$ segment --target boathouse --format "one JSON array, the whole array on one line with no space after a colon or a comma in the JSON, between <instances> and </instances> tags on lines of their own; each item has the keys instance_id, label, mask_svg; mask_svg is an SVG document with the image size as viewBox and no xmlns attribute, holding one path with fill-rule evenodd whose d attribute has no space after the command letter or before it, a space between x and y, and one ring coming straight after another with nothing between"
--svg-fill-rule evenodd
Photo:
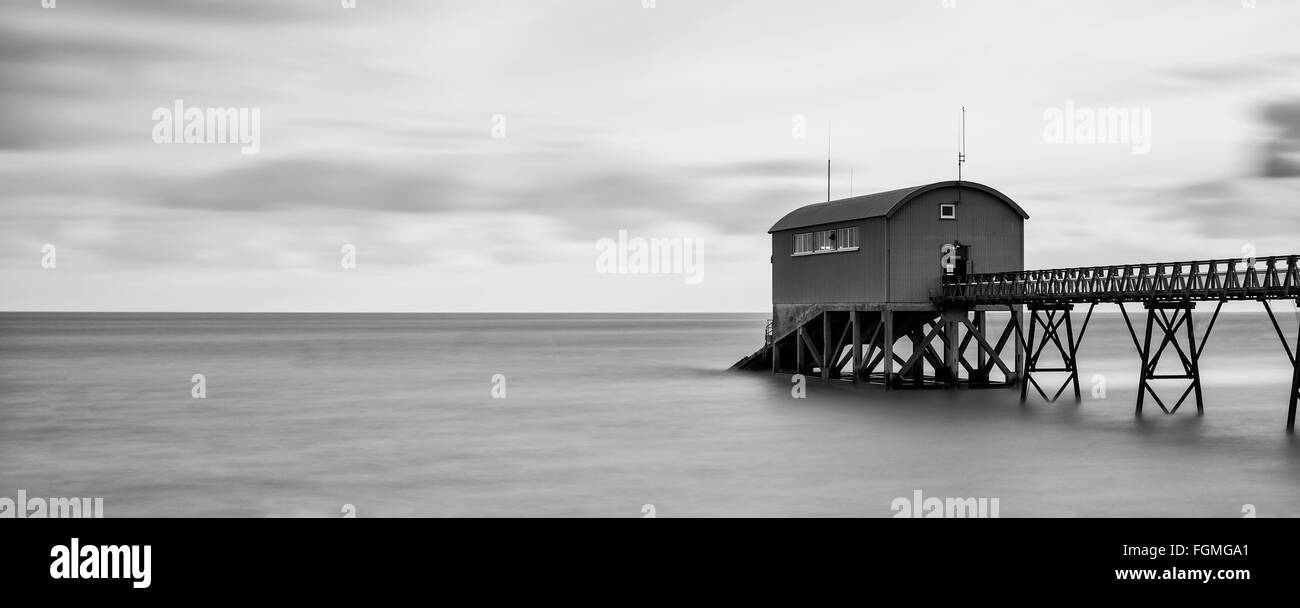
<instances>
[{"instance_id":1,"label":"boathouse","mask_svg":"<svg viewBox=\"0 0 1300 608\"><path fill-rule=\"evenodd\" d=\"M1199 358L1225 302L1254 300L1262 303L1292 365L1286 430L1293 433L1300 404L1300 334L1293 349L1270 301L1295 300L1300 307L1300 255L1237 258L1024 270L1024 223L1029 215L1011 198L985 185L964 181L948 181L809 205L790 212L772 226L772 318L765 333L765 346L732 366L738 369L770 369L773 373L879 383L888 388L939 386L1018 386L1022 403L1031 387L1050 403L1071 390L1075 402L1081 401L1078 352L1097 305L1116 304L1141 361L1135 412L1140 416L1148 396L1166 414L1176 413L1189 398L1204 412ZM1193 311L1201 301L1216 305L1199 337ZM1140 334L1126 308L1131 303L1145 308L1145 334ZM1177 386L1177 400L1164 401L1156 387L1170 382ZM1038 381L1044 376L1062 379L1055 389ZM1076 329L1074 306L1087 306Z\"/></svg>"},{"instance_id":2,"label":"boathouse","mask_svg":"<svg viewBox=\"0 0 1300 608\"><path fill-rule=\"evenodd\" d=\"M808 205L788 213L769 229L772 239L772 296L774 333L786 333L811 312L827 306L863 310L937 310L932 300L939 292L944 275L1021 271L1024 265L1024 222L1029 216L1019 205L1001 192L979 183L948 181Z\"/></svg>"},{"instance_id":3,"label":"boathouse","mask_svg":"<svg viewBox=\"0 0 1300 608\"><path fill-rule=\"evenodd\" d=\"M1023 271L1024 223L1029 215L1008 196L990 187L969 181L946 181L803 206L790 212L772 226L772 323L767 348L739 366L753 368L768 367L776 372L819 374L825 379L847 377L898 386L905 377L911 385L950 384L957 379L956 345L946 343L962 334L959 324L982 329L985 310L965 307L946 316L936 300L945 280L977 273L1002 273ZM979 385L987 382L994 365L1002 369L1002 383L1015 383L1019 367L1006 364L985 344L968 379ZM897 340L909 338L914 351L892 347ZM936 335L941 338L938 351L930 342Z\"/></svg>"}]
</instances>

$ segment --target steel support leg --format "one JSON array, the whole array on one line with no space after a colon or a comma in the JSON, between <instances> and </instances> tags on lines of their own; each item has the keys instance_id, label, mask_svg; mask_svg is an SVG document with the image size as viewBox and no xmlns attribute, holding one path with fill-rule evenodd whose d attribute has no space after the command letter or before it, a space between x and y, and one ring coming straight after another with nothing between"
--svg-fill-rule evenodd
<instances>
[{"instance_id":1,"label":"steel support leg","mask_svg":"<svg viewBox=\"0 0 1300 608\"><path fill-rule=\"evenodd\" d=\"M1297 405L1300 400L1300 334L1298 334L1295 349L1291 348L1271 307L1266 299L1259 300L1264 306L1283 346L1285 352L1293 368L1293 376L1289 394L1289 400L1287 426L1288 433L1294 433ZM1295 303L1300 309L1300 299Z\"/></svg>"},{"instance_id":2,"label":"steel support leg","mask_svg":"<svg viewBox=\"0 0 1300 608\"><path fill-rule=\"evenodd\" d=\"M1291 385L1287 423L1287 429L1288 433L1294 433L1297 409L1297 405L1300 400L1300 354L1293 357L1292 361L1293 369L1293 377ZM1300 353L1300 332L1298 332L1294 353Z\"/></svg>"},{"instance_id":3,"label":"steel support leg","mask_svg":"<svg viewBox=\"0 0 1300 608\"><path fill-rule=\"evenodd\" d=\"M1297 405L1300 400L1300 357L1296 357L1293 361L1293 377L1291 386L1287 425L1287 429L1288 433L1293 433L1295 428ZM1300 353L1300 333L1298 333L1295 352Z\"/></svg>"},{"instance_id":4,"label":"steel support leg","mask_svg":"<svg viewBox=\"0 0 1300 608\"><path fill-rule=\"evenodd\" d=\"M1049 403L1057 401L1067 388L1072 387L1077 401L1081 400L1077 364L1077 342L1071 319L1072 304L1049 304L1047 305L1031 305L1029 312L1030 327L1029 338L1025 345L1028 353L1023 380L1021 386L1021 401L1025 400L1029 384ZM1066 373L1066 377L1056 392L1050 397L1033 376L1037 373ZM1049 345L1053 346L1062 359L1062 367L1041 367L1038 360ZM1041 336L1037 336L1037 330L1041 326L1043 331ZM1061 330L1062 326L1066 331L1062 342Z\"/></svg>"},{"instance_id":5,"label":"steel support leg","mask_svg":"<svg viewBox=\"0 0 1300 608\"><path fill-rule=\"evenodd\" d=\"M1195 397L1198 413L1204 413L1199 366L1200 351L1197 347L1192 313L1196 302L1153 302L1147 304L1147 320L1144 340L1141 347L1142 365L1136 414L1141 415L1145 397L1149 394L1166 415L1175 413L1190 395ZM1153 385L1154 380L1188 380L1189 384L1172 408L1166 406ZM1182 369L1181 373L1158 373L1160 359L1171 345L1177 355ZM1186 339L1188 348L1185 352L1177 333L1186 324ZM1157 327L1159 331L1159 344L1153 348L1153 338L1157 337Z\"/></svg>"},{"instance_id":6,"label":"steel support leg","mask_svg":"<svg viewBox=\"0 0 1300 608\"><path fill-rule=\"evenodd\" d=\"M1022 351L1028 351L1027 345L1034 343L1038 322L1038 315L1036 311L1030 310L1030 323L1028 335L1028 340L1023 340L1023 337L1018 337L1017 355L1018 360ZM1033 358L1028 358L1025 363L1027 364L1020 379L1021 380L1020 401L1024 403L1027 397L1027 390L1032 378Z\"/></svg>"}]
</instances>

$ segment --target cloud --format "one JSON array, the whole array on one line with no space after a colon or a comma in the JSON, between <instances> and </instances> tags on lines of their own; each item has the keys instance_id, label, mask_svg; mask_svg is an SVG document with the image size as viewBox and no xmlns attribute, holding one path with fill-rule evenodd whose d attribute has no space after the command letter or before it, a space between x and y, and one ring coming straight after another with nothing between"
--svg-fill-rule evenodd
<instances>
[{"instance_id":1,"label":"cloud","mask_svg":"<svg viewBox=\"0 0 1300 608\"><path fill-rule=\"evenodd\" d=\"M1300 99L1269 104L1263 107L1261 115L1266 124L1277 129L1281 138L1300 143Z\"/></svg>"},{"instance_id":2,"label":"cloud","mask_svg":"<svg viewBox=\"0 0 1300 608\"><path fill-rule=\"evenodd\" d=\"M729 237L753 238L761 244L772 219L806 202L816 189L788 179L758 178L755 172L769 171L778 176L795 166L779 160L688 167L649 165L630 169L621 163L589 167L563 159L537 167L518 167L548 179L510 180L483 179L500 158L470 155L418 165L375 159L237 157L238 164L215 171L169 177L165 171L82 171L73 179L59 179L66 169L57 165L0 173L11 190L0 202L4 239L24 251L45 242L56 242L68 257L107 268L204 271L222 268L328 270L338 265L337 252L341 243L357 243L370 267L424 267L432 271L476 267L498 270L550 264L554 272L586 272L595 242L623 230L642 237L705 238L716 244ZM714 247L710 254L714 264L753 251L751 247L728 253ZM96 239L83 238L89 228L98 230Z\"/></svg>"},{"instance_id":3,"label":"cloud","mask_svg":"<svg viewBox=\"0 0 1300 608\"><path fill-rule=\"evenodd\" d=\"M41 66L61 62L90 62L102 66L154 60L161 56L189 56L173 43L165 43L154 40L133 38L117 34L76 32L62 29L44 29L0 24L0 63L8 69L16 65L31 64ZM29 90L12 82L0 82L0 86L10 90Z\"/></svg>"},{"instance_id":4,"label":"cloud","mask_svg":"<svg viewBox=\"0 0 1300 608\"><path fill-rule=\"evenodd\" d=\"M114 0L110 2L60 2L58 11L70 10L98 19L109 18L131 21L166 21L186 23L216 23L224 25L249 24L303 20L312 16L314 7L317 11L332 10L337 13L340 5L336 2L312 2L308 0L283 0L275 2L267 2L260 0L187 0L183 2L158 2L154 0Z\"/></svg>"},{"instance_id":5,"label":"cloud","mask_svg":"<svg viewBox=\"0 0 1300 608\"><path fill-rule=\"evenodd\" d=\"M354 162L303 158L255 163L196 178L157 179L138 175L132 192L155 205L189 210L254 212L293 209L309 211L325 209L344 209L375 212L435 212L470 208L475 201L457 175L449 171L387 168L378 163L362 161Z\"/></svg>"},{"instance_id":6,"label":"cloud","mask_svg":"<svg viewBox=\"0 0 1300 608\"><path fill-rule=\"evenodd\" d=\"M820 179L824 171L824 166L821 161L815 161L780 159L765 159L752 161L695 166L683 168L684 173L693 177L714 178L732 178L752 180L785 179Z\"/></svg>"},{"instance_id":7,"label":"cloud","mask_svg":"<svg viewBox=\"0 0 1300 608\"><path fill-rule=\"evenodd\" d=\"M251 213L294 211L306 214L327 210L343 210L376 214L518 213L555 219L571 237L586 238L595 231L687 223L707 232L730 234L763 234L774 218L815 198L820 179L803 164L778 160L681 168L661 165L625 166L619 163L586 167L563 160L536 165L525 163L512 164L490 156L445 157L428 164L413 164L388 160L323 158L263 159L241 156L242 165L194 175L169 177L158 172L86 171L75 180L57 179L62 167L8 173L9 193L31 197L103 197L153 207L194 212ZM537 179L493 179L497 174L542 175Z\"/></svg>"},{"instance_id":8,"label":"cloud","mask_svg":"<svg viewBox=\"0 0 1300 608\"><path fill-rule=\"evenodd\" d=\"M1300 54L1292 53L1270 55L1236 59L1230 62L1220 62L1215 64L1184 66L1165 70L1159 75L1188 87L1195 87L1257 84L1269 81L1288 78L1294 75L1300 62Z\"/></svg>"},{"instance_id":9,"label":"cloud","mask_svg":"<svg viewBox=\"0 0 1300 608\"><path fill-rule=\"evenodd\" d=\"M611 277L590 276L594 242L627 229L634 237L706 237L710 266L732 264L735 271L713 273L699 300L766 305L768 227L787 211L825 198L825 149L819 130L804 141L790 137L792 114L836 124L835 194L847 195L850 166L858 194L950 177L953 111L961 104L973 108L971 177L999 188L1030 207L1029 247L1061 252L1052 265L1080 263L1081 244L1122 261L1201 255L1250 238L1262 252L1281 248L1298 223L1288 204L1296 190L1296 116L1294 43L1285 23L1295 8L1237 12L1234 23L1098 2L1066 16L1053 6L1024 11L1011 6L937 13L933 7L848 3L813 12L789 2L662 3L652 12L634 2L564 1L541 6L502 2L366 2L344 11L335 0L62 1L56 10L41 10L32 0L0 8L0 237L7 301L73 303L112 302L117 278L136 276L141 293L212 281L202 296L178 293L205 306L225 292L255 295L212 304L312 303L294 288L338 269L339 245L356 243L365 266L393 273L366 286L394 296L408 283L423 298L464 308L503 309L542 286L558 286L546 307L681 308L681 294L650 287L622 296ZM1039 99L1157 106L1168 145L1139 160L1098 148L1042 151ZM178 98L193 106L262 108L262 154L242 157L235 146L160 146L150 142L151 111ZM32 281L60 280L62 296L30 290L44 283L16 283L43 242L56 242L67 269L97 266L94 280L73 273L35 274ZM1248 140L1247 117L1272 128L1266 159L1248 158L1251 179L1231 175ZM1221 42L1216 58L1186 55L1209 35ZM491 117L508 116L509 138L493 139ZM1099 25L1063 31L1045 17ZM970 31L985 32L988 45L961 46ZM275 280L244 282L244 269L273 275ZM1282 100L1264 110L1250 105L1260 98Z\"/></svg>"},{"instance_id":10,"label":"cloud","mask_svg":"<svg viewBox=\"0 0 1300 608\"><path fill-rule=\"evenodd\" d=\"M1300 100L1289 100L1267 104L1261 109L1260 116L1271 131L1272 139L1265 145L1261 173L1264 177L1275 178L1300 177Z\"/></svg>"},{"instance_id":11,"label":"cloud","mask_svg":"<svg viewBox=\"0 0 1300 608\"><path fill-rule=\"evenodd\" d=\"M1255 176L1198 182L1167 190L1157 190L1135 197L1133 206L1146 212L1155 230L1173 234L1178 233L1180 225L1190 226L1193 236L1205 239L1228 239L1238 243L1269 242L1285 243L1286 253L1292 253L1294 237L1300 224L1300 205L1278 203L1292 199L1300 189L1300 179L1262 179Z\"/></svg>"}]
</instances>

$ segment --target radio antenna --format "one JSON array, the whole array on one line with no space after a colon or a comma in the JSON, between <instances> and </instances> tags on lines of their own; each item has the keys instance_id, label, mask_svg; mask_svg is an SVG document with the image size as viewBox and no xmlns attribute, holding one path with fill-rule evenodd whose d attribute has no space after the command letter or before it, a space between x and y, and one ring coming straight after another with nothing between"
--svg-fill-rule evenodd
<instances>
[{"instance_id":1,"label":"radio antenna","mask_svg":"<svg viewBox=\"0 0 1300 608\"><path fill-rule=\"evenodd\" d=\"M831 202L831 123L828 119L827 142L827 202Z\"/></svg>"},{"instance_id":2,"label":"radio antenna","mask_svg":"<svg viewBox=\"0 0 1300 608\"><path fill-rule=\"evenodd\" d=\"M958 190L958 201L961 201L961 192L962 172L966 157L966 133L965 120L966 108L962 105L959 125L958 140L957 166L958 172L957 186Z\"/></svg>"}]
</instances>

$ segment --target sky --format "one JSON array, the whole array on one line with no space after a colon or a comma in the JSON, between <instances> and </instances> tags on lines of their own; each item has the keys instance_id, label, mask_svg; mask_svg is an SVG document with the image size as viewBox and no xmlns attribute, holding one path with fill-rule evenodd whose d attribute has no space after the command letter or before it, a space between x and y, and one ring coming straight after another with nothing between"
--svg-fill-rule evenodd
<instances>
[{"instance_id":1,"label":"sky","mask_svg":"<svg viewBox=\"0 0 1300 608\"><path fill-rule=\"evenodd\" d=\"M1004 191L1027 211L1026 266L1038 268L1300 253L1300 3L1280 0L1022 1L971 0L787 1L739 0L396 0L208 1L31 0L0 2L0 310L75 311L470 312L754 312L770 310L770 228L786 211L825 199L828 149L834 198L954 179L960 107L968 109L965 177ZM244 154L239 143L174 143L159 134L160 113L179 101L187 108L237 108L257 117L257 153ZM601 273L600 250L619 235L699 243L699 281L674 274ZM1076 111L1067 142L1048 134L1069 107L1096 114L1129 111L1143 147L1109 132L1089 142Z\"/></svg>"}]
</instances>

